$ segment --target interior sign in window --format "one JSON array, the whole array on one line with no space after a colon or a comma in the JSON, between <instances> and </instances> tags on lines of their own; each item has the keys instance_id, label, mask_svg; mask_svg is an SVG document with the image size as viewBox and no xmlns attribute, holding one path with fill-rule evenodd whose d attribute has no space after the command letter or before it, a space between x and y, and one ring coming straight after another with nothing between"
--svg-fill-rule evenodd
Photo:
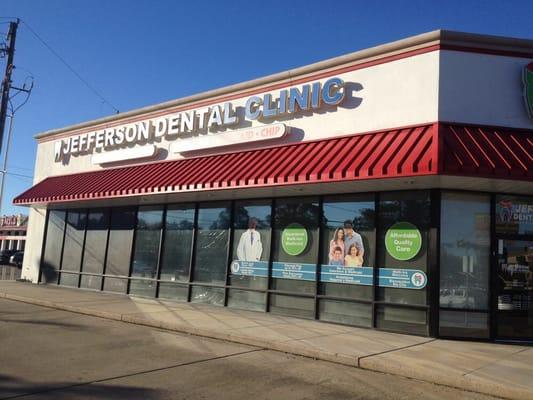
<instances>
[{"instance_id":1,"label":"interior sign in window","mask_svg":"<svg viewBox=\"0 0 533 400\"><path fill-rule=\"evenodd\" d=\"M390 256L397 260L404 261L413 259L420 251L422 244L422 237L420 231L412 224L408 222L398 222L389 228L386 233L385 240L386 249Z\"/></svg>"}]
</instances>

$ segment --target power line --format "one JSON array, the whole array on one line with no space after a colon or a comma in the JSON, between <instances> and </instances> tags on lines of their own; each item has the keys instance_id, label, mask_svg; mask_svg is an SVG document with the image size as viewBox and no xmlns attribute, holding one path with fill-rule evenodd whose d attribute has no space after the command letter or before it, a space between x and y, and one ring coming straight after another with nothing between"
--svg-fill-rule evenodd
<instances>
[{"instance_id":1,"label":"power line","mask_svg":"<svg viewBox=\"0 0 533 400\"><path fill-rule=\"evenodd\" d=\"M34 170L31 168L23 167L16 165L9 165L9 168L21 170L32 171Z\"/></svg>"},{"instance_id":2,"label":"power line","mask_svg":"<svg viewBox=\"0 0 533 400\"><path fill-rule=\"evenodd\" d=\"M21 21L35 37L39 41L62 63L73 73L76 77L104 103L108 105L117 113L120 111L109 101L95 88L78 73L72 66L51 47L42 37L38 35L36 31L25 21L21 19Z\"/></svg>"},{"instance_id":3,"label":"power line","mask_svg":"<svg viewBox=\"0 0 533 400\"><path fill-rule=\"evenodd\" d=\"M26 178L33 179L33 176L26 175L22 174L6 172L7 175L9 175L13 176Z\"/></svg>"}]
</instances>

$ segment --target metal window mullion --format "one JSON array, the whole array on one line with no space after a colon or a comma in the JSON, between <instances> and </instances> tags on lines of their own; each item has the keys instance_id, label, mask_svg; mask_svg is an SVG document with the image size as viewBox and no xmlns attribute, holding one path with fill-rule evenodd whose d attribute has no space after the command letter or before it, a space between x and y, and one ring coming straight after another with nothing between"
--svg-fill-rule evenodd
<instances>
[{"instance_id":1,"label":"metal window mullion","mask_svg":"<svg viewBox=\"0 0 533 400\"><path fill-rule=\"evenodd\" d=\"M161 268L161 262L163 255L165 241L166 231L166 221L167 211L168 205L164 205L160 230L159 248L156 269L155 280L156 278L156 285L155 298L159 298L159 283L157 282L160 278Z\"/></svg>"},{"instance_id":2,"label":"metal window mullion","mask_svg":"<svg viewBox=\"0 0 533 400\"><path fill-rule=\"evenodd\" d=\"M380 193L376 192L374 196L374 232L375 236L373 276L373 287L372 310L372 319L371 324L372 328L377 328L377 306L379 290L379 253L381 245L380 236L381 231L380 222Z\"/></svg>"},{"instance_id":3,"label":"metal window mullion","mask_svg":"<svg viewBox=\"0 0 533 400\"><path fill-rule=\"evenodd\" d=\"M428 329L429 336L437 337L439 330L440 275L440 246L441 204L442 198L440 189L435 189L430 191L430 224L429 235L428 258L428 265L427 269L428 275L428 283L425 289L427 298L430 306L428 320L429 324Z\"/></svg>"},{"instance_id":4,"label":"metal window mullion","mask_svg":"<svg viewBox=\"0 0 533 400\"><path fill-rule=\"evenodd\" d=\"M63 261L64 249L66 233L68 223L68 219L69 211L65 209L64 224L63 233L61 249L60 259L58 272L57 281L57 285L59 285L60 281L61 272L63 265L62 266Z\"/></svg>"},{"instance_id":5,"label":"metal window mullion","mask_svg":"<svg viewBox=\"0 0 533 400\"><path fill-rule=\"evenodd\" d=\"M101 271L102 278L100 286L100 290L103 291L104 289L104 282L106 278L107 260L109 246L109 242L111 230L111 225L113 208L108 208L107 211L107 225L106 242L104 252L104 258L102 268L102 273Z\"/></svg>"},{"instance_id":6,"label":"metal window mullion","mask_svg":"<svg viewBox=\"0 0 533 400\"><path fill-rule=\"evenodd\" d=\"M315 280L314 313L315 319L318 320L319 318L319 301L320 281L321 267L323 256L323 240L324 232L323 225L324 221L323 200L323 196L319 196L319 204L318 227L318 257L315 269Z\"/></svg>"},{"instance_id":7,"label":"metal window mullion","mask_svg":"<svg viewBox=\"0 0 533 400\"><path fill-rule=\"evenodd\" d=\"M228 229L229 229L228 235L227 246L227 255L226 257L227 261L226 265L224 297L224 306L227 306L229 290L228 285L229 287L229 278L230 266L232 261L233 245L234 227L235 205L235 201L230 201L230 220Z\"/></svg>"},{"instance_id":8,"label":"metal window mullion","mask_svg":"<svg viewBox=\"0 0 533 400\"><path fill-rule=\"evenodd\" d=\"M130 253L129 266L128 278L131 277L132 273L133 265L133 258L135 250L137 231L138 225L138 221L139 205L134 208L136 209L134 222L133 227L133 231L132 244ZM130 294L130 284L131 280L129 278L127 281L126 294Z\"/></svg>"},{"instance_id":9,"label":"metal window mullion","mask_svg":"<svg viewBox=\"0 0 533 400\"><path fill-rule=\"evenodd\" d=\"M86 239L88 227L89 209L87 208L85 212L85 218L86 216L85 222L84 231L81 250L81 254L79 267L78 272L79 274L77 287L80 288L81 286L81 280L82 276L81 273L82 271L85 252Z\"/></svg>"},{"instance_id":10,"label":"metal window mullion","mask_svg":"<svg viewBox=\"0 0 533 400\"><path fill-rule=\"evenodd\" d=\"M37 282L38 284L42 282L42 268L44 261L46 244L48 233L48 227L50 215L50 210L46 209L45 221L43 237L42 243L41 254L39 265L39 269L38 273Z\"/></svg>"},{"instance_id":11,"label":"metal window mullion","mask_svg":"<svg viewBox=\"0 0 533 400\"><path fill-rule=\"evenodd\" d=\"M497 334L497 324L498 302L496 295L497 293L498 279L497 275L498 271L498 259L499 255L497 249L498 249L497 242L498 238L496 232L495 222L496 202L496 196L493 192L490 196L490 247L489 252L490 256L489 261L489 273L488 302L489 310L488 314L489 332L489 339L495 341Z\"/></svg>"},{"instance_id":12,"label":"metal window mullion","mask_svg":"<svg viewBox=\"0 0 533 400\"><path fill-rule=\"evenodd\" d=\"M271 201L271 233L270 250L268 266L267 288L266 295L265 308L265 312L270 312L270 301L272 286L272 273L273 257L275 245L275 234L277 226L276 221L276 206L277 202L275 197Z\"/></svg>"},{"instance_id":13,"label":"metal window mullion","mask_svg":"<svg viewBox=\"0 0 533 400\"><path fill-rule=\"evenodd\" d=\"M193 236L191 246L191 251L189 268L188 285L187 301L190 302L192 293L192 286L191 284L193 276L196 259L196 248L197 248L196 244L198 237L198 223L199 205L198 201L195 205L195 210L193 226Z\"/></svg>"}]
</instances>

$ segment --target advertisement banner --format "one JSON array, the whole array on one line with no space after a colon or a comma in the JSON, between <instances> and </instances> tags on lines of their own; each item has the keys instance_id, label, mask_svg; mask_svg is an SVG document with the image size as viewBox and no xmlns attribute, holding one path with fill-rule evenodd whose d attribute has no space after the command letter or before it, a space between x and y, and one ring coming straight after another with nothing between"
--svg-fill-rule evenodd
<instances>
[{"instance_id":1,"label":"advertisement banner","mask_svg":"<svg viewBox=\"0 0 533 400\"><path fill-rule=\"evenodd\" d=\"M230 267L232 275L249 276L264 277L268 277L268 261L240 261L236 260L232 262Z\"/></svg>"},{"instance_id":2,"label":"advertisement banner","mask_svg":"<svg viewBox=\"0 0 533 400\"><path fill-rule=\"evenodd\" d=\"M423 289L427 284L427 276L422 270L406 269L380 268L379 271L379 287L387 287L409 289Z\"/></svg>"},{"instance_id":3,"label":"advertisement banner","mask_svg":"<svg viewBox=\"0 0 533 400\"><path fill-rule=\"evenodd\" d=\"M274 278L315 281L316 277L316 265L314 264L297 263L277 262L272 262L272 277Z\"/></svg>"},{"instance_id":4,"label":"advertisement banner","mask_svg":"<svg viewBox=\"0 0 533 400\"><path fill-rule=\"evenodd\" d=\"M320 279L322 282L326 282L348 284L366 285L370 286L373 285L373 268L369 267L352 267L333 265L321 265Z\"/></svg>"},{"instance_id":5,"label":"advertisement banner","mask_svg":"<svg viewBox=\"0 0 533 400\"><path fill-rule=\"evenodd\" d=\"M385 243L386 249L390 256L399 261L405 261L413 259L420 251L422 244L422 237L420 232L416 227L416 226L408 222L398 222L388 229L385 238Z\"/></svg>"}]
</instances>

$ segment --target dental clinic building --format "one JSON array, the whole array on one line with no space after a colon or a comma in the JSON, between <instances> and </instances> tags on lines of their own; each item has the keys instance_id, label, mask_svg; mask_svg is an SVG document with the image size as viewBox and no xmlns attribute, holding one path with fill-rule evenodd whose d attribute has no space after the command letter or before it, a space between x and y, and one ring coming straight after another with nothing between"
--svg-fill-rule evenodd
<instances>
[{"instance_id":1,"label":"dental clinic building","mask_svg":"<svg viewBox=\"0 0 533 400\"><path fill-rule=\"evenodd\" d=\"M533 41L441 31L436 31L221 89L39 134L34 186L14 199L14 204L31 207L22 277L36 282L155 298L204 303L420 335L498 340L533 340Z\"/></svg>"}]
</instances>

